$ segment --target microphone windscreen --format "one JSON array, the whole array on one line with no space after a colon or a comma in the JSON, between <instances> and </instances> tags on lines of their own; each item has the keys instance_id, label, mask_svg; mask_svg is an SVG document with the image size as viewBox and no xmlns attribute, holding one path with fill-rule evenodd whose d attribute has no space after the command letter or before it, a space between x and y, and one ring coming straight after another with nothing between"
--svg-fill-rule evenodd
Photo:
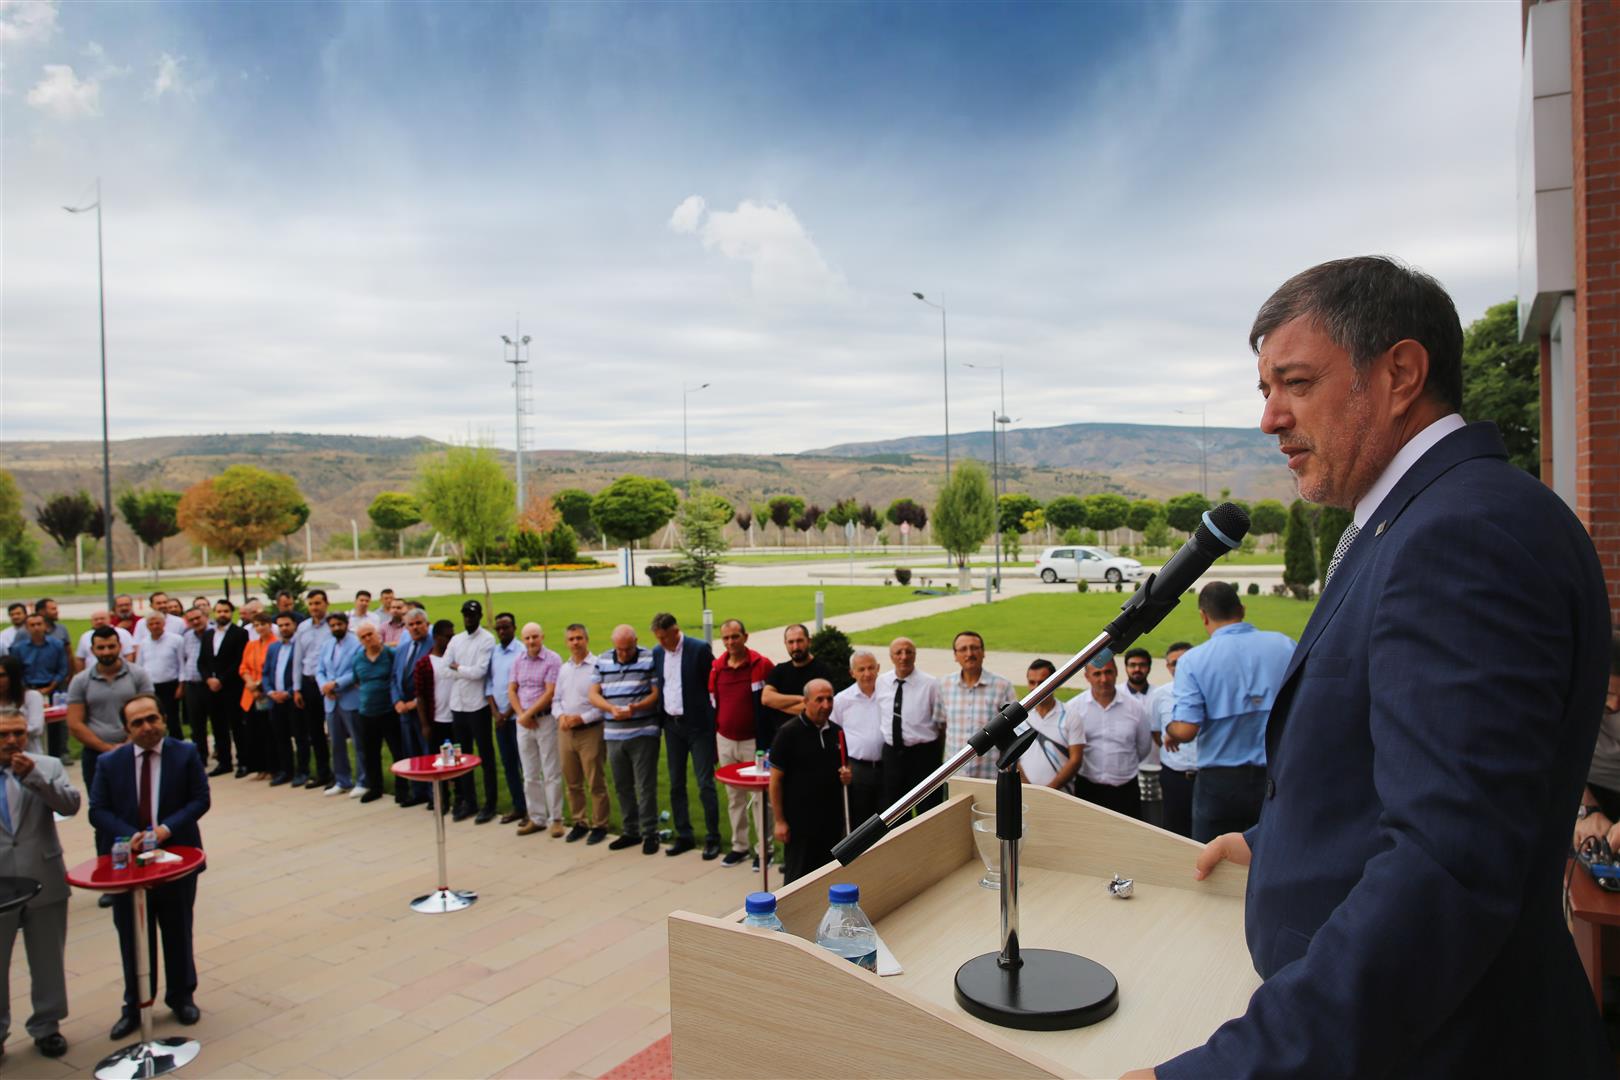
<instances>
[{"instance_id":1,"label":"microphone windscreen","mask_svg":"<svg viewBox=\"0 0 1620 1080\"><path fill-rule=\"evenodd\" d=\"M1250 528L1249 516L1242 508L1231 502L1225 502L1205 513L1195 535L1200 547L1223 554L1227 551L1236 549Z\"/></svg>"}]
</instances>

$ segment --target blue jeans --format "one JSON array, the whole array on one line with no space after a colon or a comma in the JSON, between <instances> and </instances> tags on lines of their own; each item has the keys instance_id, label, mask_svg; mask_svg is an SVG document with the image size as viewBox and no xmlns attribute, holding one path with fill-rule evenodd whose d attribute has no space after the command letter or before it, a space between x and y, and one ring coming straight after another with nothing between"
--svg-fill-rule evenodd
<instances>
[{"instance_id":1,"label":"blue jeans","mask_svg":"<svg viewBox=\"0 0 1620 1080\"><path fill-rule=\"evenodd\" d=\"M333 702L326 715L333 772L337 786L344 789L352 788L355 782L350 767L347 742L355 735L356 714ZM363 761L359 761L361 770L360 785L366 787ZM361 757L356 746L357 760Z\"/></svg>"},{"instance_id":2,"label":"blue jeans","mask_svg":"<svg viewBox=\"0 0 1620 1080\"><path fill-rule=\"evenodd\" d=\"M517 742L517 726L515 718L508 718L495 728L495 739L506 782L512 801L513 812L520 818L527 819L527 811L521 764Z\"/></svg>"}]
</instances>

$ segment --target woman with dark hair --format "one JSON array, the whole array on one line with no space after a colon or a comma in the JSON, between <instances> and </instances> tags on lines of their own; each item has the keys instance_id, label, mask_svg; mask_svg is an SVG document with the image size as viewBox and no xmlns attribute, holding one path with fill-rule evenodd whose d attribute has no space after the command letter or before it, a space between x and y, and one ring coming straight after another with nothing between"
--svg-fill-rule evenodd
<instances>
[{"instance_id":1,"label":"woman with dark hair","mask_svg":"<svg viewBox=\"0 0 1620 1080\"><path fill-rule=\"evenodd\" d=\"M0 704L11 705L23 711L26 720L28 735L27 750L30 755L44 755L45 720L44 715L45 701L40 691L26 688L21 661L15 656L8 654L0 658Z\"/></svg>"}]
</instances>

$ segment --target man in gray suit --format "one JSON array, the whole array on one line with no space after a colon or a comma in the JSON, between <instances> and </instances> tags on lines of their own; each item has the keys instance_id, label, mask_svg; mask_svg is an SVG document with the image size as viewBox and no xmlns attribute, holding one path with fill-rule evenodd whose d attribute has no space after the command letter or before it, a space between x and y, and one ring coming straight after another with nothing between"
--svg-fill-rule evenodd
<instances>
[{"instance_id":1,"label":"man in gray suit","mask_svg":"<svg viewBox=\"0 0 1620 1080\"><path fill-rule=\"evenodd\" d=\"M81 793L72 786L59 759L47 756L32 757L24 752L28 736L25 716L16 708L0 707L0 876L17 876L39 881L43 887L37 897L23 908L0 915L0 1058L10 1029L10 960L18 928L22 928L31 979L33 1013L25 1026L41 1055L57 1059L65 1054L68 1044L57 1028L68 1012L64 964L69 892L64 861L52 811L69 817L80 811Z\"/></svg>"}]
</instances>

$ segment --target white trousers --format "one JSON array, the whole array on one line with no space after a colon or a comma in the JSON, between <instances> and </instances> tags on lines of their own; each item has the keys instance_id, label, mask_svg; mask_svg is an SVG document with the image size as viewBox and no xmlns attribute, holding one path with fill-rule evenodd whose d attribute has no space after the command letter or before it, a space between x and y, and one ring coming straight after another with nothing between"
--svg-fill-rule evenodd
<instances>
[{"instance_id":1,"label":"white trousers","mask_svg":"<svg viewBox=\"0 0 1620 1080\"><path fill-rule=\"evenodd\" d=\"M517 744L524 782L524 795L531 822L542 826L563 820L562 774L558 743L557 721L553 715L537 717L535 728L531 729L518 724L516 728Z\"/></svg>"},{"instance_id":2,"label":"white trousers","mask_svg":"<svg viewBox=\"0 0 1620 1080\"><path fill-rule=\"evenodd\" d=\"M750 849L749 842L752 803L754 796L750 791L729 785L725 786L731 830L731 851L747 853ZM756 740L733 740L717 735L717 764L721 766L738 762L754 763Z\"/></svg>"}]
</instances>

